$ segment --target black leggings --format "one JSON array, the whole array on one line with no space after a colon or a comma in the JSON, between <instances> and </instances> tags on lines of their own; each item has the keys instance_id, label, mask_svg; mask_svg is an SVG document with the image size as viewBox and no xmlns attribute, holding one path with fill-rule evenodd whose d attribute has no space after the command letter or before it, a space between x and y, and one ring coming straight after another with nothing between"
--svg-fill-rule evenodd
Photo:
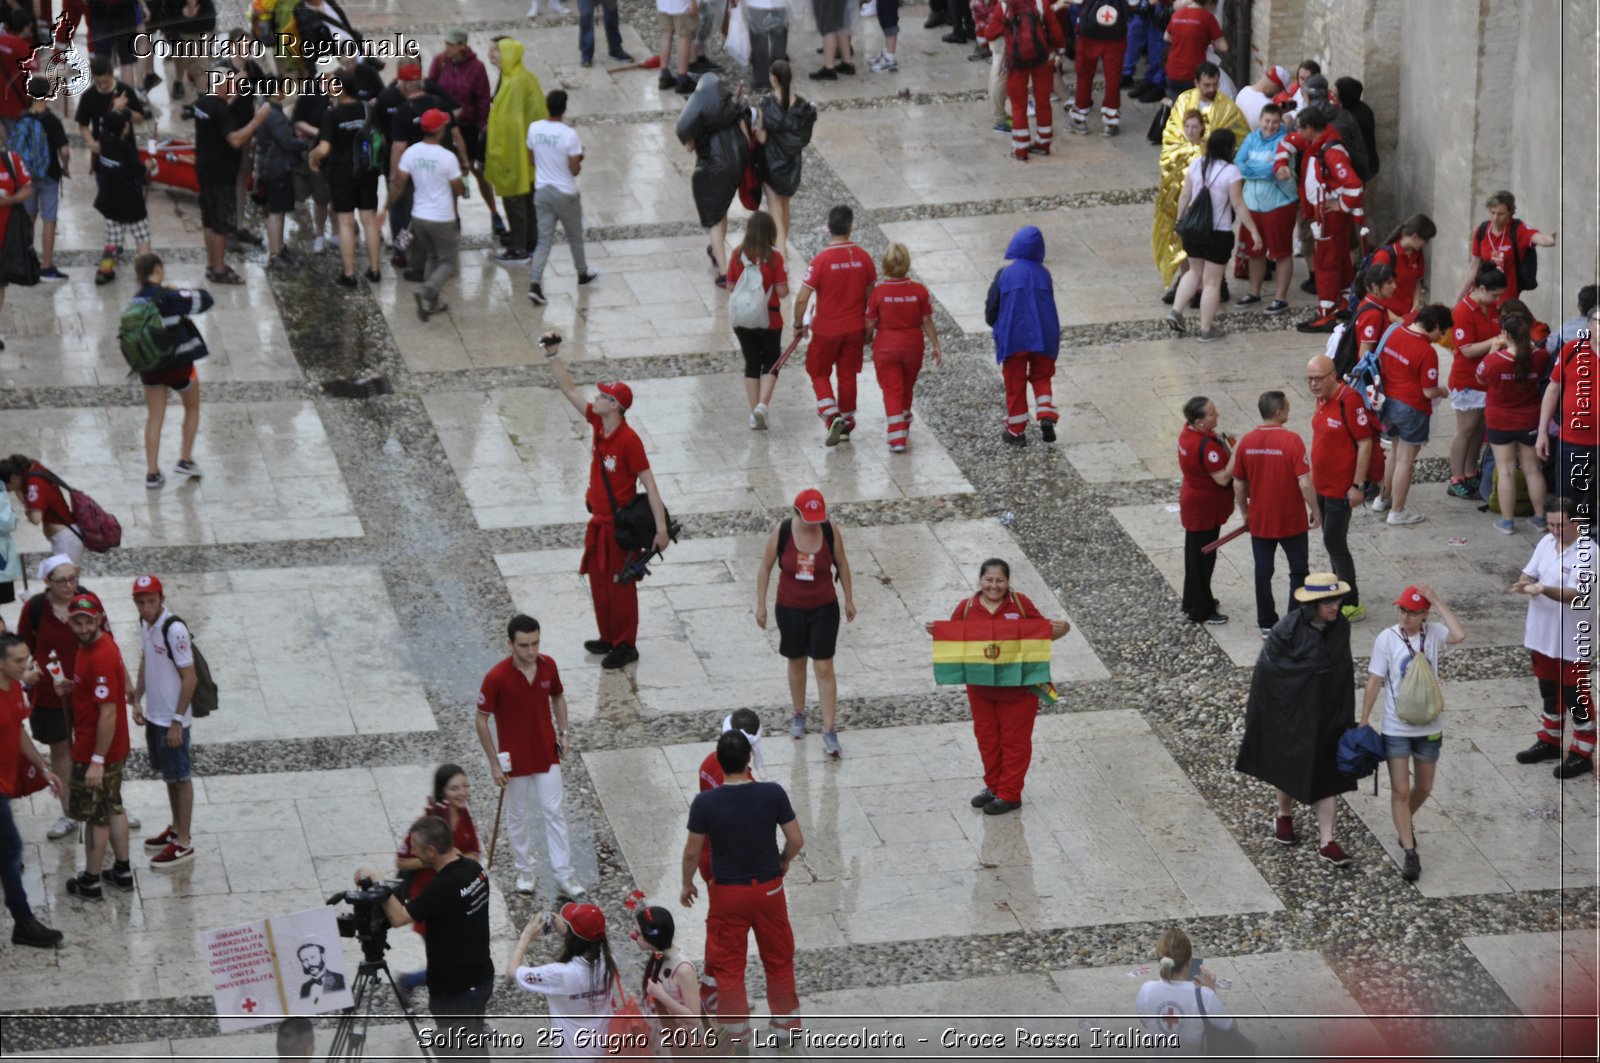
<instances>
[{"instance_id":1,"label":"black leggings","mask_svg":"<svg viewBox=\"0 0 1600 1063\"><path fill-rule=\"evenodd\" d=\"M781 329L758 329L736 327L734 331L745 361L744 376L748 379L756 379L775 372L773 367L781 353Z\"/></svg>"}]
</instances>

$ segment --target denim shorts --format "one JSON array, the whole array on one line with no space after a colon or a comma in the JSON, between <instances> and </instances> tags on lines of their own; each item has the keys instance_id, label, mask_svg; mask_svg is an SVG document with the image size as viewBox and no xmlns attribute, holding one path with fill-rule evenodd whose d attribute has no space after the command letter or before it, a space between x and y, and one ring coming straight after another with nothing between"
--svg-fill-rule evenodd
<instances>
[{"instance_id":1,"label":"denim shorts","mask_svg":"<svg viewBox=\"0 0 1600 1063\"><path fill-rule=\"evenodd\" d=\"M168 726L146 722L147 745L152 770L159 773L165 782L174 784L187 781L191 778L192 770L190 753L191 729L184 726L182 745L176 748L167 746Z\"/></svg>"},{"instance_id":2,"label":"denim shorts","mask_svg":"<svg viewBox=\"0 0 1600 1063\"><path fill-rule=\"evenodd\" d=\"M60 187L59 180L36 179L32 183L36 193L23 204L30 217L45 222L56 222L58 218Z\"/></svg>"},{"instance_id":3,"label":"denim shorts","mask_svg":"<svg viewBox=\"0 0 1600 1063\"><path fill-rule=\"evenodd\" d=\"M1436 763L1440 758L1442 747L1442 732L1431 736L1407 737L1384 735L1385 759L1398 759L1413 758L1419 762L1428 763Z\"/></svg>"},{"instance_id":4,"label":"denim shorts","mask_svg":"<svg viewBox=\"0 0 1600 1063\"><path fill-rule=\"evenodd\" d=\"M1431 412L1422 412L1397 400L1384 403L1382 410L1382 416L1387 425L1387 435L1409 445L1423 446L1428 442Z\"/></svg>"}]
</instances>

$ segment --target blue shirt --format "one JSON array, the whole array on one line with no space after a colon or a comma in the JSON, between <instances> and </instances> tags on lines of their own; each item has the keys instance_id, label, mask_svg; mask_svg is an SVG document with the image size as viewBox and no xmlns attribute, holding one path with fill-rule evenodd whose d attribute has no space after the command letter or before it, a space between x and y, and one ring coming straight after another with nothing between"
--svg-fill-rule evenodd
<instances>
[{"instance_id":1,"label":"blue shirt","mask_svg":"<svg viewBox=\"0 0 1600 1063\"><path fill-rule=\"evenodd\" d=\"M1264 137L1259 130L1251 131L1236 152L1235 164L1245 178L1243 196L1246 207L1254 213L1265 213L1298 202L1294 180L1280 181L1273 177L1276 148L1288 131L1280 127L1278 134L1271 138Z\"/></svg>"},{"instance_id":2,"label":"blue shirt","mask_svg":"<svg viewBox=\"0 0 1600 1063\"><path fill-rule=\"evenodd\" d=\"M725 784L696 795L689 810L688 831L708 836L712 849L712 868L714 879L723 882L760 882L780 876L780 854L776 841L777 830L796 818L786 793L780 784L769 782L751 782L731 785Z\"/></svg>"}]
</instances>

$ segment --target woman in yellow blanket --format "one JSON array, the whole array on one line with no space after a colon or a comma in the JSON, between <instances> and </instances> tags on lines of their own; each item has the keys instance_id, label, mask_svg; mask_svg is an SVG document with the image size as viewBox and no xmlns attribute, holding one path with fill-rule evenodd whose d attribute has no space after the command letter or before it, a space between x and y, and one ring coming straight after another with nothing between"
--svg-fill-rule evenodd
<instances>
[{"instance_id":1,"label":"woman in yellow blanket","mask_svg":"<svg viewBox=\"0 0 1600 1063\"><path fill-rule=\"evenodd\" d=\"M1206 139L1214 129L1232 128L1239 143L1249 134L1248 122L1232 99L1220 91L1220 70L1208 61L1196 68L1196 86L1180 94L1174 102L1163 132L1160 165L1161 176L1152 231L1152 255L1161 273L1164 288L1169 288L1186 257L1174 231L1177 219L1177 205L1189 164L1202 153ZM1199 115L1200 131L1195 136L1189 121L1190 114Z\"/></svg>"}]
</instances>

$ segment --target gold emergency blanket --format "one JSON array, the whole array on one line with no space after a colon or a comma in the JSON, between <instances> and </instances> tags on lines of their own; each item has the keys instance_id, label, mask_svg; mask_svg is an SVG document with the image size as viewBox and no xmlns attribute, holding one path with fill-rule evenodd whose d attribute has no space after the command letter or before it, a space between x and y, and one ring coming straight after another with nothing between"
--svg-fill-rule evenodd
<instances>
[{"instance_id":1,"label":"gold emergency blanket","mask_svg":"<svg viewBox=\"0 0 1600 1063\"><path fill-rule=\"evenodd\" d=\"M1232 99L1218 91L1209 105L1201 103L1198 89L1190 89L1181 94L1175 102L1164 128L1160 159L1160 180L1152 228L1152 256L1161 274L1163 287L1169 286L1186 258L1181 243L1174 232L1183 183L1189 166L1203 151L1203 146L1192 145L1183 133L1183 116L1191 110L1200 110L1205 122L1203 141L1216 128L1232 128L1240 145L1249 132L1247 120Z\"/></svg>"}]
</instances>

